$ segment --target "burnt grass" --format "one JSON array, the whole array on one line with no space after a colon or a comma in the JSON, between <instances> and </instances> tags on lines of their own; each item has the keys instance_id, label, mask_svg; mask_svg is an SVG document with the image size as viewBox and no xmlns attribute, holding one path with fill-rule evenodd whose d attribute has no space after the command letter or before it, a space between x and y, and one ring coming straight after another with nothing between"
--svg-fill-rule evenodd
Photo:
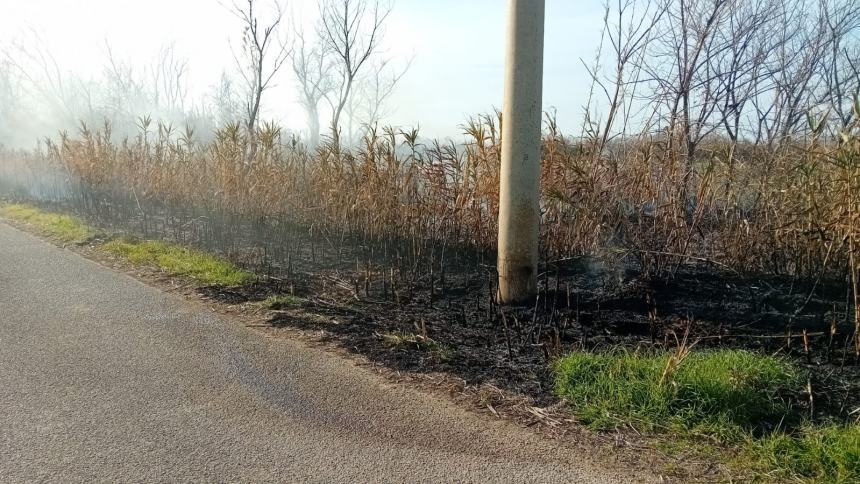
<instances>
[{"instance_id":1,"label":"burnt grass","mask_svg":"<svg viewBox=\"0 0 860 484\"><path fill-rule=\"evenodd\" d=\"M269 311L268 325L302 329L382 366L401 373L451 375L469 385L490 385L530 400L536 406L551 406L559 401L553 393L551 362L573 350L599 351L613 349L674 348L686 333L696 348L740 348L786 356L809 370L812 395L796 394L796 402L817 419L846 419L848 413L860 406L860 366L853 345L853 310L847 281L758 274L741 274L707 262L678 263L677 269L660 277L647 277L633 258L574 257L540 264L538 300L526 307L500 307L494 303L496 277L493 253L468 247L453 247L431 240L380 238L356 235L357 229L306 229L285 216L248 217L227 213L215 208L139 200L115 192L94 194L84 190L87 195L59 204L41 204L45 209L76 214L98 228L190 245L221 255L261 276L258 281L239 287L208 286L197 289L202 296L231 305L259 303L272 296L291 295L295 304Z\"/></svg>"},{"instance_id":2,"label":"burnt grass","mask_svg":"<svg viewBox=\"0 0 860 484\"><path fill-rule=\"evenodd\" d=\"M473 264L467 272L454 265L438 275L428 271L405 282L395 277L388 267L327 268L320 260L313 272L298 272L237 288L201 287L201 294L231 304L259 301L276 294L294 295L300 302L296 306L272 311L267 322L274 327L290 327L318 333L321 338L397 372L450 374L470 385L488 384L530 399L535 406L549 406L559 401L553 394L551 363L557 357L574 350L598 351L612 349L674 348L689 330L688 341L698 348L739 348L784 355L809 370L812 395L797 393L794 401L817 420L841 419L860 405L860 371L852 343L853 319L843 281L798 281L787 277L739 275L704 263L680 266L671 276L653 280L638 273L633 262L608 265L593 257L579 257L542 266L539 295L534 304L524 307L500 307L493 302L495 272L490 265Z\"/></svg>"}]
</instances>

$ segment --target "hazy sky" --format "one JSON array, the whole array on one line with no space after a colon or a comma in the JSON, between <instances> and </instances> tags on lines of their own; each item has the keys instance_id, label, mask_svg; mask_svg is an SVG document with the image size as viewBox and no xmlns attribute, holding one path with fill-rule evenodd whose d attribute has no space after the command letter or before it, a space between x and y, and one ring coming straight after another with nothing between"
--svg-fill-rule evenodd
<instances>
[{"instance_id":1,"label":"hazy sky","mask_svg":"<svg viewBox=\"0 0 860 484\"><path fill-rule=\"evenodd\" d=\"M196 95L216 83L222 70L234 67L228 39L238 39L241 28L237 19L215 0L0 0L0 42L29 29L36 30L64 68L88 77L100 74L106 58L106 41L110 43L116 57L141 64L149 62L161 46L174 41L179 54L188 58L191 87ZM386 26L386 54L403 64L411 56L414 60L391 102L390 123L401 126L420 125L425 136L447 136L459 133L458 127L469 115L488 112L502 103L506 0L396 0L394 11ZM556 107L563 130L569 133L577 130L590 83L579 58L591 63L599 38L602 15L601 0L547 0L544 107ZM290 128L301 129L304 115L294 101L294 82L285 68L285 75L278 79L278 86L265 97L265 118L278 118ZM316 0L281 0L296 18L308 18L316 13Z\"/></svg>"}]
</instances>

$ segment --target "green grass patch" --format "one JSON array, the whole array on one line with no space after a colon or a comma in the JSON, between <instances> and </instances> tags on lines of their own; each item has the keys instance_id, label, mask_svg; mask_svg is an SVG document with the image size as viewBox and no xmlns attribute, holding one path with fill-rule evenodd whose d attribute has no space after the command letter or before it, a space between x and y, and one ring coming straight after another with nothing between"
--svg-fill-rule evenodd
<instances>
[{"instance_id":1,"label":"green grass patch","mask_svg":"<svg viewBox=\"0 0 860 484\"><path fill-rule=\"evenodd\" d=\"M82 242L94 236L96 232L76 218L71 216L47 212L31 206L22 204L2 204L0 208L0 216L10 219L31 224L40 232L63 242Z\"/></svg>"},{"instance_id":2,"label":"green grass patch","mask_svg":"<svg viewBox=\"0 0 860 484\"><path fill-rule=\"evenodd\" d=\"M789 411L780 395L784 390L798 387L802 381L801 373L790 363L778 358L758 355L747 351L736 350L691 353L670 376L662 378L671 356L666 354L620 352L605 354L575 353L556 361L556 392L574 405L581 421L598 428L609 428L624 422L636 423L648 430L671 427L718 436L726 432L734 433L738 427L748 429L766 421L778 422Z\"/></svg>"},{"instance_id":3,"label":"green grass patch","mask_svg":"<svg viewBox=\"0 0 860 484\"><path fill-rule=\"evenodd\" d=\"M746 457L764 473L782 477L799 477L817 482L852 483L860 482L860 425L829 425L823 426L805 425L792 434L777 432L759 439L750 439L746 446Z\"/></svg>"},{"instance_id":4,"label":"green grass patch","mask_svg":"<svg viewBox=\"0 0 860 484\"><path fill-rule=\"evenodd\" d=\"M251 281L255 278L251 273L241 270L231 263L220 258L215 257L202 251L159 241L134 241L117 239L107 243L102 247L107 251L120 256L135 264L149 264L154 265L174 275L180 275L190 277L204 283L231 286L240 285Z\"/></svg>"},{"instance_id":5,"label":"green grass patch","mask_svg":"<svg viewBox=\"0 0 860 484\"><path fill-rule=\"evenodd\" d=\"M593 428L604 429L627 423L655 433L668 432L685 445L691 445L702 436L707 436L699 447L705 453L713 453L720 446L740 449L725 459L766 477L793 478L829 482L860 482L860 428L856 425L815 425L804 421L784 395L801 393L805 380L805 373L785 359L739 350L692 352L673 368L668 353L635 353L620 351L600 354L577 352L557 360L553 367L556 393L572 404L579 419Z\"/></svg>"},{"instance_id":6,"label":"green grass patch","mask_svg":"<svg viewBox=\"0 0 860 484\"><path fill-rule=\"evenodd\" d=\"M290 295L274 295L260 302L261 306L267 309L277 310L301 307L303 303L303 299Z\"/></svg>"}]
</instances>

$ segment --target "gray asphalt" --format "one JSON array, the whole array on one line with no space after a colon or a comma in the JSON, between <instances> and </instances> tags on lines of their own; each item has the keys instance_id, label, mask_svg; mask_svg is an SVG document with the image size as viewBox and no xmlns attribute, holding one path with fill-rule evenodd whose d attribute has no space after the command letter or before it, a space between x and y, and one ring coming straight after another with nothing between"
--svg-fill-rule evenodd
<instances>
[{"instance_id":1,"label":"gray asphalt","mask_svg":"<svg viewBox=\"0 0 860 484\"><path fill-rule=\"evenodd\" d=\"M481 482L630 482L635 476L592 463L596 460L513 425L466 412L451 403L404 386L387 383L383 378L338 356L282 338L273 338L213 314L198 304L168 294L0 223L0 482L62 481L195 482L279 481L342 482L464 481Z\"/></svg>"}]
</instances>

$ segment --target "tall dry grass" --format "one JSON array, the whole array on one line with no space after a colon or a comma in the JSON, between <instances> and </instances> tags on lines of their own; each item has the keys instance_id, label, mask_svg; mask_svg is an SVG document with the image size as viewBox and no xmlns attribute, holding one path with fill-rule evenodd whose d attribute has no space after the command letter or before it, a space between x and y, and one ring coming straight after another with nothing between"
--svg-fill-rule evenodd
<instances>
[{"instance_id":1,"label":"tall dry grass","mask_svg":"<svg viewBox=\"0 0 860 484\"><path fill-rule=\"evenodd\" d=\"M713 139L703 144L690 172L667 138L643 136L610 145L597 155L589 144L563 136L549 118L543 142L542 187L542 250L546 261L586 254L635 258L648 275L665 276L684 262L706 260L744 272L759 271L815 278L822 274L844 278L857 243L858 131L856 122L848 131L825 137L823 127L805 140L789 140L773 148ZM244 157L250 142L237 124L219 129L214 142L201 146L191 134L143 120L136 138L113 142L109 124L96 129L82 125L78 137L64 135L56 142L49 142L44 157L29 159L28 166L49 160L73 181L84 204L99 205L108 192L166 204L200 206L245 217L286 217L295 223L331 234L358 234L371 241L385 238L430 239L453 246L493 249L496 239L501 119L492 115L474 118L464 125L465 144L422 140L416 132L386 128L369 130L359 147L348 149L329 139L312 153L294 139L286 139L278 126L264 125L256 135L261 149L250 163Z\"/></svg>"},{"instance_id":2,"label":"tall dry grass","mask_svg":"<svg viewBox=\"0 0 860 484\"><path fill-rule=\"evenodd\" d=\"M243 220L284 220L338 246L349 236L365 248L398 240L412 266L443 264L446 249L473 249L492 254L496 241L501 120L499 114L475 117L463 126L465 143L426 141L416 132L391 128L369 129L360 146L347 148L331 137L312 152L271 124L264 124L255 135L259 150L248 160L249 139L238 124L222 127L210 144L199 144L191 133L141 119L137 137L114 141L109 123L97 128L82 125L77 136L63 135L34 153L4 153L4 170L27 174L42 185L28 196L73 197L84 212L107 218L137 217L144 226L174 227L176 238L201 215L225 218L235 238L243 237ZM595 148L599 143L565 137L548 117L542 147L542 258L546 263L587 254L608 260L633 262L646 277L670 277L684 263L709 263L735 272L790 275L814 285L823 280L846 281L853 307L858 303L858 219L860 212L860 103L854 103L855 119L845 131L830 131L825 122L809 118L809 135L766 146L713 138L703 142L693 163L684 159L671 135L642 135ZM49 187L61 177L70 182L71 192Z\"/></svg>"},{"instance_id":3,"label":"tall dry grass","mask_svg":"<svg viewBox=\"0 0 860 484\"><path fill-rule=\"evenodd\" d=\"M588 254L608 259L635 261L645 276L670 277L683 263L706 262L743 273L760 272L789 275L813 282L827 279L846 280L856 299L858 280L858 192L860 185L860 104L855 103L855 120L845 131L831 132L823 121L810 120L809 136L772 145L756 145L716 138L703 142L693 163L687 163L669 135L644 135L612 143L597 151L594 143L565 137L548 117L542 147L542 256L546 262ZM124 197L143 218L153 217L144 206L168 207L165 217L184 216L170 213L170 207L202 207L210 214L228 214L233 220L274 218L287 221L333 241L355 236L367 245L384 240L405 240L413 259L443 257L445 248L473 248L492 252L496 241L501 120L497 114L473 118L463 126L465 143L426 141L415 132L391 128L369 129L360 146L348 148L331 138L312 152L268 123L255 134L260 150L248 161L249 139L238 124L219 129L213 143L197 144L193 134L142 119L136 138L114 141L109 124L96 128L83 125L76 137L64 135L37 154L6 156L39 174L48 163L70 180L82 208L96 214L110 214L116 199Z\"/></svg>"}]
</instances>

